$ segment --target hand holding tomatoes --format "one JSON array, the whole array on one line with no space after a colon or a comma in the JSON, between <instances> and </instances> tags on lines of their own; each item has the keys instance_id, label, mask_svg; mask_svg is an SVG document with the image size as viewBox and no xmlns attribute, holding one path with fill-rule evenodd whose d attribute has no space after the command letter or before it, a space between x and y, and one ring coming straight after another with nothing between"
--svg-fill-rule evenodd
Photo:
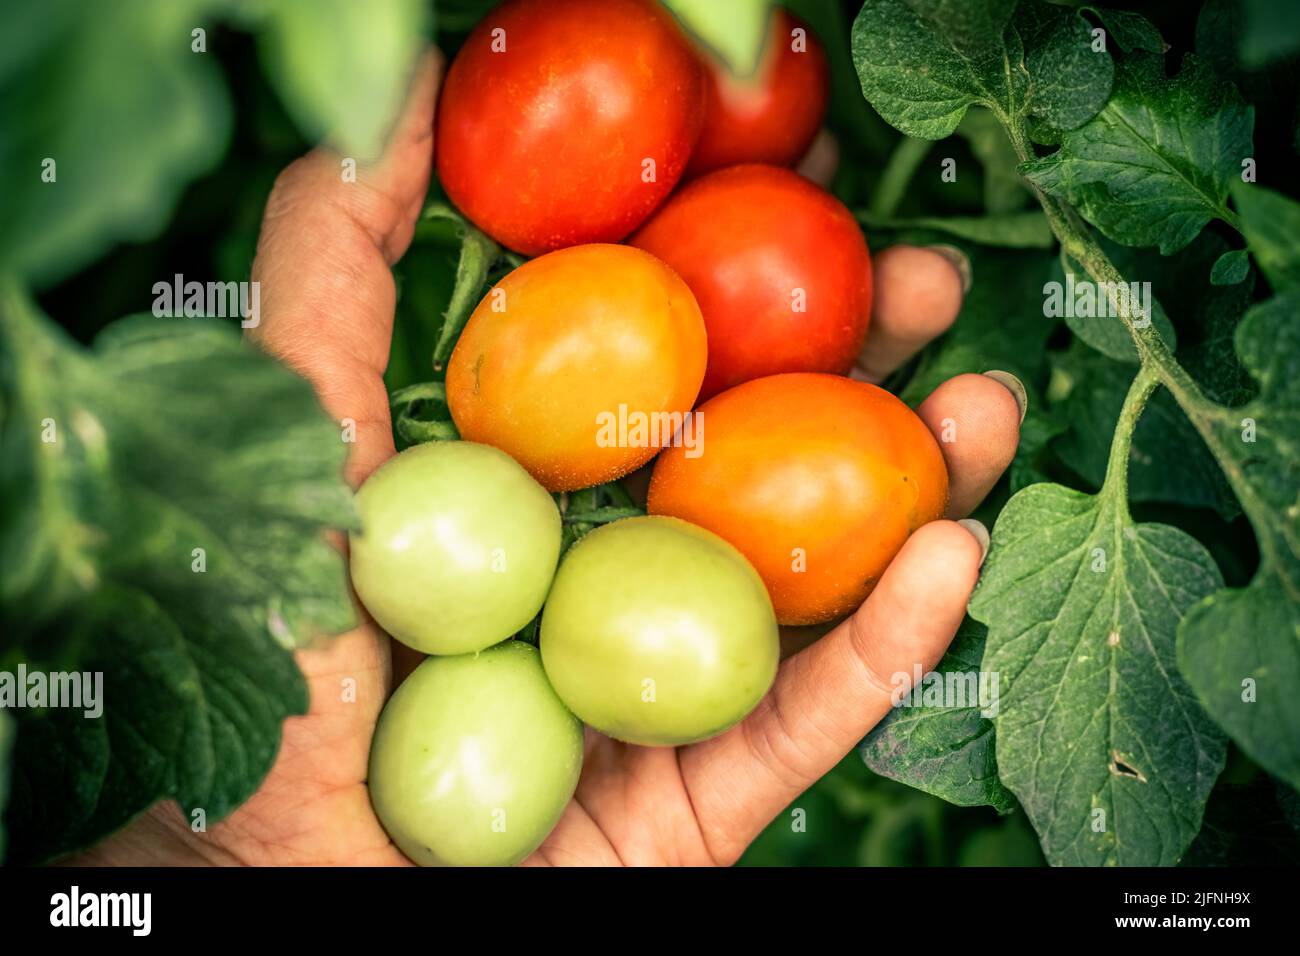
<instances>
[{"instance_id":1,"label":"hand holding tomatoes","mask_svg":"<svg viewBox=\"0 0 1300 956\"><path fill-rule=\"evenodd\" d=\"M742 724L704 743L678 748L631 746L592 734L574 800L568 803L551 835L526 864L731 863L771 818L836 763L889 710L888 681L893 672L931 666L941 657L963 615L982 552L976 535L942 519L918 529L892 562L861 609L814 645L781 663L773 688ZM278 179L260 239L252 277L262 283L263 322L252 334L260 346L291 364L312 381L329 413L357 424L348 473L356 484L394 453L382 375L390 343L395 290L389 265L406 250L428 182L432 160L428 135L436 94L436 72L431 61L424 67L382 163L360 169L361 188L339 182L337 158L323 149L294 164ZM367 758L381 707L391 688L390 655L399 650L369 621L353 632L297 655L312 696L309 715L286 722L280 757L255 797L207 833L193 833L170 804L160 806L84 857L84 862L398 865L407 859L380 824L367 791ZM1014 454L1020 411L1010 391L991 378L971 374L944 383L917 411L934 434L954 420L960 441L940 444L949 472L949 515L965 515L985 494ZM890 316L875 315L901 334L909 321L935 329L943 323L907 307L923 299L916 270L898 269L889 275ZM526 818L543 821L561 786L548 786ZM338 283L338 262L352 266L347 284ZM862 363L878 370L869 340Z\"/></svg>"}]
</instances>

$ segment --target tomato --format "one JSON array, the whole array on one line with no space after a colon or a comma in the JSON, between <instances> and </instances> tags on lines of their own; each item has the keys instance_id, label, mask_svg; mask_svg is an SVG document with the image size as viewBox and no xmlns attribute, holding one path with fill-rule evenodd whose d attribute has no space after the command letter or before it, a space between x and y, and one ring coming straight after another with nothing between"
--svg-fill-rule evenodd
<instances>
[{"instance_id":1,"label":"tomato","mask_svg":"<svg viewBox=\"0 0 1300 956\"><path fill-rule=\"evenodd\" d=\"M704 121L701 134L686 171L690 177L731 165L754 162L793 167L808 150L825 116L829 95L829 67L824 49L801 20L778 8L771 19L769 31L756 73L750 77L734 77L718 59L708 59Z\"/></svg>"},{"instance_id":2,"label":"tomato","mask_svg":"<svg viewBox=\"0 0 1300 956\"><path fill-rule=\"evenodd\" d=\"M707 346L704 325L691 292L672 270L649 254L624 246L596 244L557 251L525 263L492 288L470 317L450 360L446 375L447 403L463 437L497 446L510 454L551 491L575 489L618 478L648 461L694 403L704 372Z\"/></svg>"},{"instance_id":3,"label":"tomato","mask_svg":"<svg viewBox=\"0 0 1300 956\"><path fill-rule=\"evenodd\" d=\"M558 572L541 621L541 651L548 679L566 705L588 724L616 739L643 745L681 745L713 737L745 718L772 685L779 658L778 628L762 581L741 555L718 536L683 521L660 517L623 519L590 532L568 552Z\"/></svg>"},{"instance_id":4,"label":"tomato","mask_svg":"<svg viewBox=\"0 0 1300 956\"><path fill-rule=\"evenodd\" d=\"M553 499L515 462L496 448L465 442L436 442L413 446L386 462L368 478L355 496L363 530L350 536L350 567L353 586L364 606L386 632L414 649L433 654L474 652L505 640L535 617L544 600L560 554L561 520Z\"/></svg>"},{"instance_id":5,"label":"tomato","mask_svg":"<svg viewBox=\"0 0 1300 956\"><path fill-rule=\"evenodd\" d=\"M680 517L714 531L735 545L762 574L781 624L814 624L843 616L859 606L912 531L943 514L949 491L943 455L927 426L898 398L876 386L832 375L792 373L758 379L729 390L700 406L707 437L702 454L690 459L677 448L665 450L656 463L647 499L650 513Z\"/></svg>"},{"instance_id":6,"label":"tomato","mask_svg":"<svg viewBox=\"0 0 1300 956\"><path fill-rule=\"evenodd\" d=\"M583 728L550 688L535 648L518 641L509 641L481 653L425 659L396 690L379 718L370 753L368 781L374 811L400 850L421 865L513 865L534 851L555 826L576 789L583 758Z\"/></svg>"},{"instance_id":7,"label":"tomato","mask_svg":"<svg viewBox=\"0 0 1300 956\"><path fill-rule=\"evenodd\" d=\"M640 224L669 193L682 174L698 135L703 111L703 69L670 15L652 0L511 0L489 13L469 36L447 73L437 111L435 143L437 174L450 199L478 226L505 245L531 256L571 244L619 241Z\"/></svg>"},{"instance_id":8,"label":"tomato","mask_svg":"<svg viewBox=\"0 0 1300 956\"><path fill-rule=\"evenodd\" d=\"M633 238L630 243L659 257L681 276L694 293L704 317L709 339L708 367L701 395L705 399L732 385L769 374L795 371L848 372L857 357L868 328L871 299L870 259L863 235L849 212L835 197L789 170L749 164L717 171L693 182L671 199Z\"/></svg>"}]
</instances>

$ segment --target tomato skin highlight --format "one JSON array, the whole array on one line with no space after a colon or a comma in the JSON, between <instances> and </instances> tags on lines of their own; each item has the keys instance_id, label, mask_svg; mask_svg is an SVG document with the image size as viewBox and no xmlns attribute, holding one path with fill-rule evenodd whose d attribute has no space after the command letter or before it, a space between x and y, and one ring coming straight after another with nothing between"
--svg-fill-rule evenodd
<instances>
[{"instance_id":1,"label":"tomato skin highlight","mask_svg":"<svg viewBox=\"0 0 1300 956\"><path fill-rule=\"evenodd\" d=\"M505 640L531 620L542 606L558 560L562 532L560 515L552 498L508 455L486 445L455 441L425 443L405 450L376 469L355 495L363 530L350 535L349 567L354 589L369 613L388 634L410 647L431 654L456 654L478 651Z\"/></svg>"},{"instance_id":2,"label":"tomato skin highlight","mask_svg":"<svg viewBox=\"0 0 1300 956\"><path fill-rule=\"evenodd\" d=\"M628 518L603 526L584 537L565 555L543 614L540 646L547 675L561 700L585 722L615 739L648 746L677 746L713 737L742 720L770 689L779 661L778 629L763 583L748 562L730 545L710 532L672 517Z\"/></svg>"},{"instance_id":3,"label":"tomato skin highlight","mask_svg":"<svg viewBox=\"0 0 1300 956\"><path fill-rule=\"evenodd\" d=\"M639 437L629 428L626 435L608 432L602 424L620 418L620 406L630 422L635 417L688 412L695 401L704 373L707 349L703 320L689 288L669 267L645 252L625 246L594 244L563 249L527 262L502 279L473 312L450 359L446 375L447 404L463 438L492 445L509 453L550 491L578 489L617 478L647 463L657 451L656 445L635 445Z\"/></svg>"},{"instance_id":4,"label":"tomato skin highlight","mask_svg":"<svg viewBox=\"0 0 1300 956\"><path fill-rule=\"evenodd\" d=\"M712 530L736 546L754 565L766 584L780 622L785 625L817 624L848 614L860 605L913 530L945 513L949 482L942 452L927 426L898 398L876 386L832 375L791 373L754 380L722 393L699 408L708 436L703 455L688 459L680 448L668 448L657 460L648 492L649 513L675 516Z\"/></svg>"},{"instance_id":5,"label":"tomato skin highlight","mask_svg":"<svg viewBox=\"0 0 1300 956\"><path fill-rule=\"evenodd\" d=\"M573 244L621 241L663 201L683 173L697 138L703 113L703 67L670 15L651 0L511 0L490 12L470 35L446 75L436 116L435 157L438 177L453 203L484 231L507 246L531 257ZM647 182L645 160L654 161L652 181ZM506 44L504 52L493 52L493 42Z\"/></svg>"},{"instance_id":6,"label":"tomato skin highlight","mask_svg":"<svg viewBox=\"0 0 1300 956\"><path fill-rule=\"evenodd\" d=\"M377 725L370 755L368 782L374 811L400 850L420 865L500 866L517 864L537 848L555 826L576 789L583 758L583 725L566 709L548 683L536 648L513 639L478 654L428 658L413 671L390 698Z\"/></svg>"},{"instance_id":7,"label":"tomato skin highlight","mask_svg":"<svg viewBox=\"0 0 1300 956\"><path fill-rule=\"evenodd\" d=\"M779 8L773 14L759 65L753 77L734 77L720 60L706 55L705 112L701 134L686 171L690 178L721 168L742 163L762 163L780 166L793 166L806 154L825 116L829 98L829 65L824 49L803 21ZM806 48L800 51L793 49L793 30L802 28Z\"/></svg>"},{"instance_id":8,"label":"tomato skin highlight","mask_svg":"<svg viewBox=\"0 0 1300 956\"><path fill-rule=\"evenodd\" d=\"M708 365L701 400L746 380L783 372L847 372L856 360L868 330L872 291L870 257L865 240L851 213L835 197L792 171L771 166L745 165L719 170L689 184L665 204L629 242L667 262L691 288L703 314L709 341Z\"/></svg>"}]
</instances>

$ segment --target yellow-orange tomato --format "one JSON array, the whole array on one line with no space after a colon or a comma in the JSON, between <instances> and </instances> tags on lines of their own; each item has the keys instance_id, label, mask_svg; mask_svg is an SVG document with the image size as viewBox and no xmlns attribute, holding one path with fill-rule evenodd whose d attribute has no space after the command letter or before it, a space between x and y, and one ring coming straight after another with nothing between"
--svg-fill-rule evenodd
<instances>
[{"instance_id":1,"label":"yellow-orange tomato","mask_svg":"<svg viewBox=\"0 0 1300 956\"><path fill-rule=\"evenodd\" d=\"M701 405L704 442L689 458L685 448L667 448L656 463L647 500L649 513L675 516L705 527L729 541L750 560L765 581L780 623L804 625L827 621L853 611L865 598L913 530L943 515L948 495L948 478L942 453L926 425L898 398L876 386L829 374L791 373L756 379L726 391Z\"/></svg>"},{"instance_id":2,"label":"yellow-orange tomato","mask_svg":"<svg viewBox=\"0 0 1300 956\"><path fill-rule=\"evenodd\" d=\"M701 313L689 288L669 267L647 252L620 245L590 244L556 251L525 263L497 284L472 313L449 362L446 381L448 407L463 438L504 449L550 491L571 490L611 480L642 466L668 441L698 396L706 362L706 335Z\"/></svg>"}]
</instances>

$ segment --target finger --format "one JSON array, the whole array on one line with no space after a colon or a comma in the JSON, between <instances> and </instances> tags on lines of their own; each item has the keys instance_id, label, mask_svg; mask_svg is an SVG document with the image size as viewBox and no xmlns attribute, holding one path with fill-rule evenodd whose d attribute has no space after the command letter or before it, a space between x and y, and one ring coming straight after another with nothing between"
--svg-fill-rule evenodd
<instances>
[{"instance_id":1,"label":"finger","mask_svg":"<svg viewBox=\"0 0 1300 956\"><path fill-rule=\"evenodd\" d=\"M928 673L943 655L961 621L984 554L982 543L955 521L935 521L914 532L861 609L824 638L783 663L771 691L747 719L723 736L680 751L682 774L711 852L719 862L732 862L775 815L834 766L889 712L900 674L910 679L916 666Z\"/></svg>"},{"instance_id":2,"label":"finger","mask_svg":"<svg viewBox=\"0 0 1300 956\"><path fill-rule=\"evenodd\" d=\"M1014 458L1019 439L1019 431L1024 412L1024 388L1014 376L1001 372L982 375L972 373L957 376L941 384L916 410L935 436L945 459L949 478L949 500L947 515L956 519L969 514L986 496ZM1014 393L1012 382L1020 394Z\"/></svg>"},{"instance_id":3,"label":"finger","mask_svg":"<svg viewBox=\"0 0 1300 956\"><path fill-rule=\"evenodd\" d=\"M839 162L839 147L835 135L823 126L818 132L808 150L795 168L797 172L824 189L829 189L837 171Z\"/></svg>"},{"instance_id":4,"label":"finger","mask_svg":"<svg viewBox=\"0 0 1300 956\"><path fill-rule=\"evenodd\" d=\"M348 464L348 478L356 485L393 452L389 406L382 378L388 359L396 294L390 267L409 245L431 175L433 114L441 62L436 50L422 59L406 103L380 161L358 169L355 181L344 180L343 158L322 147L292 164L279 176L267 203L252 278L259 284L263 319L249 336L312 382L325 409L337 419L355 421L356 433Z\"/></svg>"},{"instance_id":5,"label":"finger","mask_svg":"<svg viewBox=\"0 0 1300 956\"><path fill-rule=\"evenodd\" d=\"M923 247L897 244L872 257L873 300L872 315L867 337L853 374L862 380L878 383L951 326L959 313L964 293L969 285L969 262L961 251L951 246Z\"/></svg>"}]
</instances>

